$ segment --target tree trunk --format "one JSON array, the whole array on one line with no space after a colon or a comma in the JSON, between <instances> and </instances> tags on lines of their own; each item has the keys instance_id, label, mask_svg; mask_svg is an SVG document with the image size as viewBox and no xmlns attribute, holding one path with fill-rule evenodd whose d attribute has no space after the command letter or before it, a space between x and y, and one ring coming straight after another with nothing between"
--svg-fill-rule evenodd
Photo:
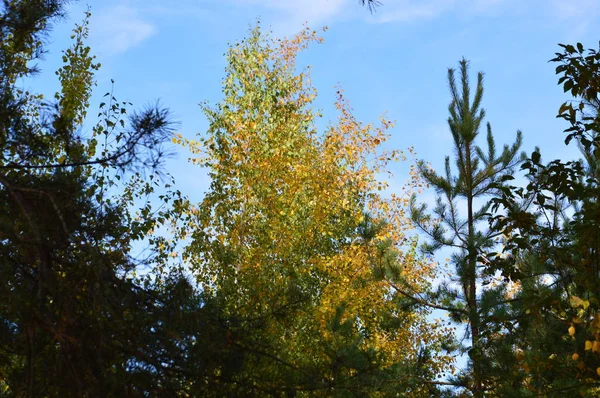
<instances>
[{"instance_id":1,"label":"tree trunk","mask_svg":"<svg viewBox=\"0 0 600 398\"><path fill-rule=\"evenodd\" d=\"M467 304L469 308L469 318L471 330L472 346L470 353L470 357L473 363L473 382L472 391L475 397L483 397L483 392L481 366L481 358L479 350L479 318L477 300L477 292L476 285L477 279L476 266L477 256L475 244L475 234L473 210L473 174L471 158L471 146L469 142L465 147L466 167L466 185L468 227L467 248L467 261L468 273L466 273L468 281L464 284L468 286L467 299Z\"/></svg>"}]
</instances>

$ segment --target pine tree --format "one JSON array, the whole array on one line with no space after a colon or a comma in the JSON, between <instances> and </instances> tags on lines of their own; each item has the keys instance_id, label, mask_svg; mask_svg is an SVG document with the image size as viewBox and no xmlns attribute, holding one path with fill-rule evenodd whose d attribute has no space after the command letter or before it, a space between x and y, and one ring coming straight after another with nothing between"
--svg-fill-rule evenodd
<instances>
[{"instance_id":1,"label":"pine tree","mask_svg":"<svg viewBox=\"0 0 600 398\"><path fill-rule=\"evenodd\" d=\"M150 266L152 261L133 257L131 252L133 242L148 236L159 215L145 199L160 184L151 168L161 160L163 142L172 134L167 110L154 107L127 117L126 106L111 95L101 107L100 120L89 135L82 129L94 83L93 74L99 67L86 44L89 15L72 32L73 45L63 52L63 66L56 72L61 87L52 100L45 100L42 95L23 90L20 84L37 70L33 66L45 49L44 38L51 23L62 13L65 1L12 0L0 4L0 395L28 397L110 396L161 395L174 396L165 392L170 380L179 377L172 364L179 348L165 325L175 328L168 301L186 286L183 280L161 290L150 284L138 284L130 278L138 265ZM128 182L118 184L131 170L136 172ZM146 203L136 214L133 210L139 202Z\"/></svg>"},{"instance_id":2,"label":"pine tree","mask_svg":"<svg viewBox=\"0 0 600 398\"><path fill-rule=\"evenodd\" d=\"M426 204L417 205L414 196L411 202L411 217L414 223L427 234L430 240L423 248L425 252L432 254L439 249L448 248L455 250L450 261L454 268L454 277L442 283L431 301L442 303L436 307L448 310L453 321L468 324L466 334L470 337L471 345L468 349L470 369L462 379L456 380L456 384L468 389L476 396L483 396L490 384L490 374L493 362L485 356L491 345L490 337L497 328L491 327L490 321L501 308L505 292L502 286L493 288L481 288L491 280L482 272L481 253L494 246L498 232L483 229L480 224L488 219L489 198L496 190L503 178L512 174L519 160L518 154L521 143L521 135L519 131L513 146L506 145L498 155L490 124L487 124L487 152L475 144L485 117L485 111L481 106L483 95L483 73L478 73L475 91L472 100L467 61L463 58L460 62L458 85L455 70L449 68L448 79L452 100L449 107L448 123L454 144L454 162L458 174L453 174L450 156L445 158L445 175L438 174L423 162L419 162L419 172L426 182L435 189L438 195L432 216L428 214ZM480 207L475 206L477 200L484 200ZM466 204L466 213L463 209L462 204Z\"/></svg>"}]
</instances>

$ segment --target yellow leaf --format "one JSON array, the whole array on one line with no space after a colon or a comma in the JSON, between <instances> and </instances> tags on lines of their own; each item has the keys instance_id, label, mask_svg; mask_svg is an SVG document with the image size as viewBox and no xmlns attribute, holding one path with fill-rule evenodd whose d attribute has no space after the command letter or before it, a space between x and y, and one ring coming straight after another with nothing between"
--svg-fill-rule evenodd
<instances>
[{"instance_id":1,"label":"yellow leaf","mask_svg":"<svg viewBox=\"0 0 600 398\"><path fill-rule=\"evenodd\" d=\"M571 296L570 301L571 306L574 308L579 307L583 307L584 310L588 308L590 304L589 301L585 300L585 301L580 298L575 296Z\"/></svg>"},{"instance_id":2,"label":"yellow leaf","mask_svg":"<svg viewBox=\"0 0 600 398\"><path fill-rule=\"evenodd\" d=\"M515 355L517 361L521 361L525 359L525 355L522 350L518 350Z\"/></svg>"},{"instance_id":3,"label":"yellow leaf","mask_svg":"<svg viewBox=\"0 0 600 398\"><path fill-rule=\"evenodd\" d=\"M592 321L591 326L596 328L599 329L600 329L600 313L597 313L595 317L593 323Z\"/></svg>"}]
</instances>

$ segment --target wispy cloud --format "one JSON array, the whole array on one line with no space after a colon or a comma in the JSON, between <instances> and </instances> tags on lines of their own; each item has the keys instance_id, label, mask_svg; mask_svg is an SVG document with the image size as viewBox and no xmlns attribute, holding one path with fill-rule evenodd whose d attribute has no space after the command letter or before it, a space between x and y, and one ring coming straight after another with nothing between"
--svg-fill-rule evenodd
<instances>
[{"instance_id":1,"label":"wispy cloud","mask_svg":"<svg viewBox=\"0 0 600 398\"><path fill-rule=\"evenodd\" d=\"M509 8L509 5L513 10L519 6L512 0L469 0L470 6L469 11L473 14L487 14L495 12L501 10Z\"/></svg>"},{"instance_id":2,"label":"wispy cloud","mask_svg":"<svg viewBox=\"0 0 600 398\"><path fill-rule=\"evenodd\" d=\"M596 0L533 0L529 2L520 2L513 0L401 0L391 1L385 2L379 13L373 19L378 22L407 22L432 19L449 12L456 11L473 15L487 14L499 12L503 13L522 12L525 6L529 7L529 12L548 12L552 18L565 19L578 19L580 24L573 27L578 28L582 25L588 25L591 21L600 17L600 2Z\"/></svg>"},{"instance_id":3,"label":"wispy cloud","mask_svg":"<svg viewBox=\"0 0 600 398\"><path fill-rule=\"evenodd\" d=\"M406 22L434 18L444 13L453 8L457 0L402 0L395 2L386 2L384 6L375 17L375 21L383 23L392 22Z\"/></svg>"},{"instance_id":4,"label":"wispy cloud","mask_svg":"<svg viewBox=\"0 0 600 398\"><path fill-rule=\"evenodd\" d=\"M279 10L299 20L306 20L310 22L316 20L321 20L326 19L338 14L348 4L346 0L268 0L264 1L250 0L238 0L244 2L262 4L267 7Z\"/></svg>"},{"instance_id":5,"label":"wispy cloud","mask_svg":"<svg viewBox=\"0 0 600 398\"><path fill-rule=\"evenodd\" d=\"M460 11L465 14L476 15L495 13L503 9L507 8L508 3L514 3L514 0L399 0L385 2L381 10L373 19L377 22L383 23L396 22L415 22L433 19L453 11Z\"/></svg>"},{"instance_id":6,"label":"wispy cloud","mask_svg":"<svg viewBox=\"0 0 600 398\"><path fill-rule=\"evenodd\" d=\"M94 47L100 53L104 55L113 55L120 54L138 45L156 33L157 31L156 27L148 21L144 20L136 9L126 6L119 5L102 9L95 13L92 19L91 34L91 38L94 43Z\"/></svg>"},{"instance_id":7,"label":"wispy cloud","mask_svg":"<svg viewBox=\"0 0 600 398\"><path fill-rule=\"evenodd\" d=\"M377 23L402 22L413 22L432 19L459 8L469 13L481 14L500 9L511 0L390 0L382 1L382 7L378 8L376 13L372 15L355 0L231 0L234 4L243 5L250 5L259 9L275 12L278 20L276 24L296 29L300 27L302 23L307 22L312 25L320 23L327 23L335 19L352 17L365 18Z\"/></svg>"},{"instance_id":8,"label":"wispy cloud","mask_svg":"<svg viewBox=\"0 0 600 398\"><path fill-rule=\"evenodd\" d=\"M564 0L552 0L551 5L551 11L554 17L563 20L563 23L570 24L572 28L567 41L576 41L587 32L590 26L596 26L598 17L600 17L600 2L597 0L580 0L576 1Z\"/></svg>"},{"instance_id":9,"label":"wispy cloud","mask_svg":"<svg viewBox=\"0 0 600 398\"><path fill-rule=\"evenodd\" d=\"M554 15L563 19L583 18L587 20L596 17L600 15L600 2L597 0L580 0L576 1L570 0L552 0L551 5Z\"/></svg>"},{"instance_id":10,"label":"wispy cloud","mask_svg":"<svg viewBox=\"0 0 600 398\"><path fill-rule=\"evenodd\" d=\"M256 9L258 16L261 10L267 11L271 14L262 17L268 17L267 22L273 25L273 30L278 34L288 34L293 33L301 29L304 23L314 26L327 23L333 19L342 15L351 10L359 7L357 2L353 4L347 0L231 0L233 4L250 6Z\"/></svg>"},{"instance_id":11,"label":"wispy cloud","mask_svg":"<svg viewBox=\"0 0 600 398\"><path fill-rule=\"evenodd\" d=\"M569 19L579 19L579 23L572 28L577 31L584 30L600 15L600 0L533 0L526 6L517 0L383 0L382 5L372 16L365 7L361 7L358 0L219 0L231 7L244 7L253 14L250 18L261 17L264 22L271 25L277 35L289 35L301 29L304 22L314 27L329 24L341 19L366 19L376 23L413 23L433 20L451 13L460 13L466 15L482 15L486 16L511 13L518 10L528 12L545 12L550 18ZM202 0L180 0L175 7L173 3L154 0L130 0L127 5L117 5L101 9L93 17L93 39L97 42L95 46L102 53L112 55L122 53L141 43L157 32L156 26L145 18L149 15L156 15L158 10L161 15L181 13L199 15L206 19L212 15L211 6Z\"/></svg>"}]
</instances>

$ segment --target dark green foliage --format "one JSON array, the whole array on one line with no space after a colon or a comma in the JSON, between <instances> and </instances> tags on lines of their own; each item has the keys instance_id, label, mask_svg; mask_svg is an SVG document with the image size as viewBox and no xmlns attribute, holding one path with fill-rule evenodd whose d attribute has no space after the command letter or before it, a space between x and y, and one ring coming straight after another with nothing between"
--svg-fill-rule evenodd
<instances>
[{"instance_id":1,"label":"dark green foliage","mask_svg":"<svg viewBox=\"0 0 600 398\"><path fill-rule=\"evenodd\" d=\"M494 229L507 234L507 241L503 251L505 256L497 256L491 264L491 270L500 270L505 277L520 282L522 288L517 301L512 306L512 311L523 314L516 325L515 335L520 336L516 345L527 353L521 375L529 377L528 381L521 379L511 381L516 391L531 391L542 395L571 394L582 396L597 396L599 384L596 370L600 365L599 354L589 347L597 339L598 325L596 321L600 307L600 255L600 223L598 157L599 138L598 97L600 86L600 56L596 50L585 50L579 42L577 46L561 45L564 51L551 60L560 64L555 70L560 76L559 84L576 99L564 103L560 108L557 116L568 121L566 144L574 140L581 149L584 159L576 161L555 160L544 164L538 149L522 165L529 181L526 187L503 187L493 207L505 209L506 215L493 218ZM572 326L574 333L572 339L567 332ZM574 353L580 357L576 360L571 358Z\"/></svg>"},{"instance_id":2,"label":"dark green foliage","mask_svg":"<svg viewBox=\"0 0 600 398\"><path fill-rule=\"evenodd\" d=\"M176 324L168 307L173 299L165 294L178 289L165 290L136 284L130 274L141 264L130 253L133 242L142 239L161 215L145 205L138 220L130 209L134 202L144 198L154 190L154 178L143 181L140 173L147 170L151 175L162 157L162 144L172 131L167 111L154 107L127 118L126 109L111 96L89 141L78 132L87 110L87 101L91 93L93 71L98 68L82 41L87 34L87 20L75 29L75 44L64 53L65 66L58 71L62 89L53 102L45 102L40 96L25 92L16 85L20 79L29 77L36 70L32 65L43 51L43 39L51 21L60 15L65 3L60 1L23 1L4 1L0 21L0 208L0 391L17 396L116 396L139 395L143 392L164 390L171 375L169 356L178 354L173 339L160 325ZM113 194L126 169L137 172L117 197ZM99 146L96 137L105 139L106 145Z\"/></svg>"}]
</instances>

